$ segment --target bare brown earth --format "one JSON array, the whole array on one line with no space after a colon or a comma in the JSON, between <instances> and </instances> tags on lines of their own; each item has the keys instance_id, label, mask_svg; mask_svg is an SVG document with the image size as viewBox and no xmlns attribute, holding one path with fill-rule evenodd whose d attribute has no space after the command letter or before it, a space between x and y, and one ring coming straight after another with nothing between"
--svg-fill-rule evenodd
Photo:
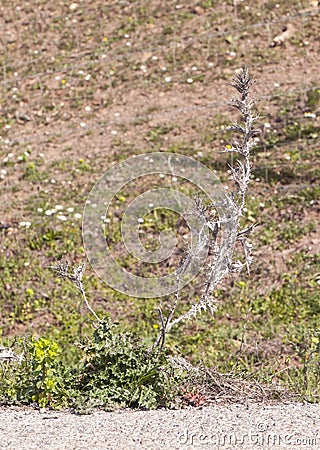
<instances>
[{"instance_id":1,"label":"bare brown earth","mask_svg":"<svg viewBox=\"0 0 320 450\"><path fill-rule=\"evenodd\" d=\"M3 157L12 152L17 156L31 150L33 160L42 154L41 172L47 171L50 195L54 196L58 186L51 186L49 180L55 177L60 188L67 184L67 174L53 168L63 160L89 159L103 173L112 163L127 156L154 149L169 150L175 145L195 157L199 151L206 157L221 145L217 129L231 113L224 104L232 93L228 83L235 69L247 63L257 79L256 92L262 101L258 108L280 135L283 131L277 117L283 100L292 92L307 96L307 89L319 85L319 9L314 1L292 2L202 2L190 1L179 4L175 2L81 2L77 3L32 1L23 3L3 1L1 8L2 15L1 58L2 69L1 90L1 145ZM25 220L27 213L24 206L29 198L43 189L43 183L31 183L23 179L20 167L16 165L2 179L2 205L6 222ZM88 192L93 183L91 179L73 173L73 189L80 187ZM272 148L273 166L291 165L282 153L285 149ZM257 160L268 178L266 166L269 154L263 146ZM274 46L274 38L290 25L290 37ZM162 128L157 139L149 138L150 129ZM313 121L313 126L319 126L319 115ZM304 160L303 147L299 153Z\"/></svg>"}]
</instances>

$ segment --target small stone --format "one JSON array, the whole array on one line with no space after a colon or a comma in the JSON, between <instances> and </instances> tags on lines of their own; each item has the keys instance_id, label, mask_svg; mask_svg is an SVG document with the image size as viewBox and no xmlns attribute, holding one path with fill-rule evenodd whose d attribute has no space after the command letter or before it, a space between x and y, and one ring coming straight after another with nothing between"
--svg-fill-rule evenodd
<instances>
[{"instance_id":1,"label":"small stone","mask_svg":"<svg viewBox=\"0 0 320 450\"><path fill-rule=\"evenodd\" d=\"M202 15L204 13L204 9L203 8L199 6L195 6L193 9L194 13L199 14L197 15Z\"/></svg>"}]
</instances>

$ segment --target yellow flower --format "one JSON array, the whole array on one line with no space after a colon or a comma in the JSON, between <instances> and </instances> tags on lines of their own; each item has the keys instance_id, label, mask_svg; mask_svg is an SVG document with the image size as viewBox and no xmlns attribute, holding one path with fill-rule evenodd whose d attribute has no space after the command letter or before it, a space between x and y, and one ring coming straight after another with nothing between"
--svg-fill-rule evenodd
<instances>
[{"instance_id":1,"label":"yellow flower","mask_svg":"<svg viewBox=\"0 0 320 450\"><path fill-rule=\"evenodd\" d=\"M159 327L159 325L157 324L153 324L153 327L156 331Z\"/></svg>"},{"instance_id":2,"label":"yellow flower","mask_svg":"<svg viewBox=\"0 0 320 450\"><path fill-rule=\"evenodd\" d=\"M64 79L62 79L61 82L62 85L65 85L66 84L66 80Z\"/></svg>"},{"instance_id":3,"label":"yellow flower","mask_svg":"<svg viewBox=\"0 0 320 450\"><path fill-rule=\"evenodd\" d=\"M108 39L106 38L108 37L104 37L103 40L104 43L106 43Z\"/></svg>"}]
</instances>

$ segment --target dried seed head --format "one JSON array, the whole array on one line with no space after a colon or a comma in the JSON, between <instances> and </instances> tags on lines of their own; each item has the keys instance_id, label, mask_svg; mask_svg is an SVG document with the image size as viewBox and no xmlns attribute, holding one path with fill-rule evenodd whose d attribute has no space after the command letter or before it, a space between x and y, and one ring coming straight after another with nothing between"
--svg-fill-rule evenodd
<instances>
[{"instance_id":1,"label":"dried seed head","mask_svg":"<svg viewBox=\"0 0 320 450\"><path fill-rule=\"evenodd\" d=\"M231 84L234 88L238 90L242 97L242 100L245 100L254 81L251 76L248 67L244 67L239 70L239 71L235 73L233 80Z\"/></svg>"}]
</instances>

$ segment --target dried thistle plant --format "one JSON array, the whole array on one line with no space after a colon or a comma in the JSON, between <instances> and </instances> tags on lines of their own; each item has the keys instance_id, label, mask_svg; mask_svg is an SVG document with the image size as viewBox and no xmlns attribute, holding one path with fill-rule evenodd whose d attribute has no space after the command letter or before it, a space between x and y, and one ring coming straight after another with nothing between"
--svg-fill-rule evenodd
<instances>
[{"instance_id":1,"label":"dried thistle plant","mask_svg":"<svg viewBox=\"0 0 320 450\"><path fill-rule=\"evenodd\" d=\"M246 265L248 273L252 262L252 246L249 240L249 236L255 225L251 225L241 230L240 222L244 209L247 191L251 176L251 151L255 144L253 139L259 132L253 125L259 117L254 114L255 102L249 95L250 89L254 81L251 76L247 66L236 73L231 84L238 92L240 96L231 100L229 105L239 111L241 118L241 122L236 122L232 124L231 128L239 137L233 141L232 145L227 145L224 151L236 155L236 162L230 167L232 178L235 188L231 195L230 204L225 206L226 212L222 221L216 214L216 205L204 206L201 199L196 199L194 209L188 213L194 215L202 225L195 248L189 246L176 272L177 276L178 288L181 279L187 268L198 256L204 247L208 246L211 254L208 263L204 269L205 281L199 301L190 308L186 313L175 319L173 317L179 301L180 289L176 292L174 303L166 319L164 318L161 308L158 308L161 325L159 335L150 350L157 348L160 352L164 344L166 335L172 327L182 321L194 318L199 314L208 310L212 315L216 309L215 301L212 293L226 276L239 271ZM234 261L232 257L234 246L237 241L242 245L244 254L245 264L238 260Z\"/></svg>"},{"instance_id":2,"label":"dried thistle plant","mask_svg":"<svg viewBox=\"0 0 320 450\"><path fill-rule=\"evenodd\" d=\"M163 348L166 336L173 326L185 320L189 320L208 310L212 316L216 310L215 300L212 293L226 276L239 271L246 265L248 273L252 262L252 246L249 240L249 236L255 225L241 229L240 221L243 214L248 186L250 181L252 168L250 159L255 137L259 131L253 126L258 117L254 115L255 101L248 96L253 83L248 68L244 68L236 73L231 84L238 92L240 96L231 100L230 105L240 113L241 121L233 123L231 128L239 137L233 141L232 145L226 146L224 152L232 153L236 155L235 163L230 167L232 179L235 187L228 202L224 206L224 214L222 218L217 215L217 204L205 205L201 198L195 198L194 203L194 209L186 213L195 218L201 226L198 232L196 245L188 245L176 271L178 287L171 310L165 318L160 306L158 309L160 324L160 333L149 351L156 350L160 352ZM200 298L187 312L174 319L174 314L179 303L181 279L191 263L198 259L204 248L209 248L209 258L204 269L205 280ZM97 321L102 322L88 303L82 281L86 263L82 264L69 271L69 261L63 261L52 267L60 277L70 279L81 293L87 308ZM234 246L237 241L242 245L245 262L233 259Z\"/></svg>"}]
</instances>

